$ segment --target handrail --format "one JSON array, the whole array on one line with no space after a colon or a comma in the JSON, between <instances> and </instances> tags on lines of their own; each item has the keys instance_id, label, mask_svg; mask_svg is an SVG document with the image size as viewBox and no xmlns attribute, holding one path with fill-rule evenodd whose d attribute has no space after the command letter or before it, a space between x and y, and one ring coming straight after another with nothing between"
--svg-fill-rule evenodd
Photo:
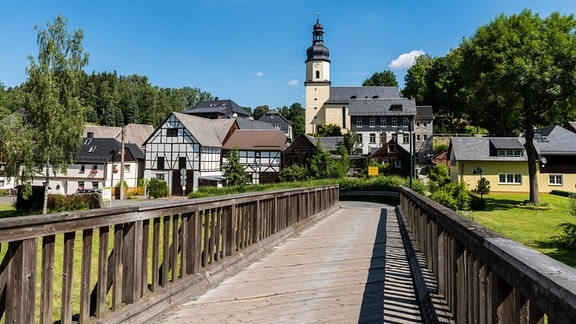
<instances>
[{"instance_id":1,"label":"handrail","mask_svg":"<svg viewBox=\"0 0 576 324\"><path fill-rule=\"evenodd\" d=\"M549 323L576 323L576 270L549 257L494 232L425 197L405 188L400 189L400 210L426 258L428 262L428 267L438 280L438 292L445 297L457 323L543 323L546 316Z\"/></svg>"},{"instance_id":2,"label":"handrail","mask_svg":"<svg viewBox=\"0 0 576 324\"><path fill-rule=\"evenodd\" d=\"M190 277L224 265L234 257L241 258L243 253L254 244L279 234L284 230L338 205L338 186L321 186L311 188L293 189L176 201L160 201L156 204L0 219L0 320L9 323L52 323L57 319L62 323L98 321L103 318L110 318L134 304L146 302L166 293L166 300L156 300L150 307L150 317L173 305L173 296L165 292L180 289Z\"/></svg>"}]
</instances>

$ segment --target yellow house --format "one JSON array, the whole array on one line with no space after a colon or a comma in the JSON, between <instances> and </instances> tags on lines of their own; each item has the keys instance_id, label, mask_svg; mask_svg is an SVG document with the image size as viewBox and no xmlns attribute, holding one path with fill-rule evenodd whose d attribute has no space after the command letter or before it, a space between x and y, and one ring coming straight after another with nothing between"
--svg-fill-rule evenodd
<instances>
[{"instance_id":1,"label":"yellow house","mask_svg":"<svg viewBox=\"0 0 576 324\"><path fill-rule=\"evenodd\" d=\"M479 180L484 176L490 183L490 192L508 192L529 193L528 163L524 147L525 139L520 137L451 137L449 148L449 165L451 180L455 182L466 182L470 189L476 189ZM536 134L535 144L538 155L538 177L539 191L545 193L556 190L576 192L576 134L558 125L538 130Z\"/></svg>"}]
</instances>

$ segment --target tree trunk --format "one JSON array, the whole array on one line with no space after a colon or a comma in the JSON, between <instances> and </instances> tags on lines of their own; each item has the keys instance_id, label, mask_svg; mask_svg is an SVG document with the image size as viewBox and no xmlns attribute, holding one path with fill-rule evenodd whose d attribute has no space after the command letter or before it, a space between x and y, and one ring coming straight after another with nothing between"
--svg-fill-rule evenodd
<instances>
[{"instance_id":1,"label":"tree trunk","mask_svg":"<svg viewBox=\"0 0 576 324\"><path fill-rule=\"evenodd\" d=\"M539 202L539 193L537 171L537 154L536 149L534 143L534 132L532 123L530 118L526 117L526 124L525 137L526 141L525 145L528 163L529 183L530 194L529 199L533 204L537 205Z\"/></svg>"}]
</instances>

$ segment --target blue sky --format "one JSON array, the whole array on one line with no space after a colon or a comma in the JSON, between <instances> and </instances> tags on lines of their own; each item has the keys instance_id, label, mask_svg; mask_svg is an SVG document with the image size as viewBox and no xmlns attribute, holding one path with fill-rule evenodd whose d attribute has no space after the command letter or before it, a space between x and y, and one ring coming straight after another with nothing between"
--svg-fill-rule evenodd
<instances>
[{"instance_id":1,"label":"blue sky","mask_svg":"<svg viewBox=\"0 0 576 324\"><path fill-rule=\"evenodd\" d=\"M6 87L18 85L25 81L29 55L36 56L38 52L34 25L44 29L60 12L68 21L68 31L80 29L84 32L84 49L91 56L86 72L116 71L120 75L146 75L153 86L178 88L187 86L199 88L223 99L231 99L240 105L254 108L260 105L268 105L272 108L288 106L295 102L303 103L306 50L312 43L312 28L318 12L325 31L324 40L330 51L332 86L359 86L375 72L390 70L397 75L401 89L408 65L415 54L424 53L434 56L443 56L458 46L463 38L472 36L478 27L487 24L500 14L517 14L526 8L545 17L556 11L566 15L576 12L576 0L447 0L427 1L357 0L353 1L311 0L114 0L29 0L5 2L0 9L0 81Z\"/></svg>"}]
</instances>

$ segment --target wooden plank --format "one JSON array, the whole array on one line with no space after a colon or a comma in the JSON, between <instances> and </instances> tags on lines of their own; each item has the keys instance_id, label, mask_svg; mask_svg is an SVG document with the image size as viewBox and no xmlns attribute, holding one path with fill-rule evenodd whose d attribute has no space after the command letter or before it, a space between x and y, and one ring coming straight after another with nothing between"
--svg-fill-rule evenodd
<instances>
[{"instance_id":1,"label":"wooden plank","mask_svg":"<svg viewBox=\"0 0 576 324\"><path fill-rule=\"evenodd\" d=\"M87 322L90 317L90 304L91 282L91 277L90 275L91 269L92 251L93 229L87 229L83 231L82 246L81 275L80 300L80 322Z\"/></svg>"},{"instance_id":2,"label":"wooden plank","mask_svg":"<svg viewBox=\"0 0 576 324\"><path fill-rule=\"evenodd\" d=\"M148 286L148 258L150 239L150 220L144 220L142 227L142 239L141 260L140 258L141 263L140 267L141 271L140 282L140 286L141 290L139 294L141 296L145 296L149 289Z\"/></svg>"},{"instance_id":3,"label":"wooden plank","mask_svg":"<svg viewBox=\"0 0 576 324\"><path fill-rule=\"evenodd\" d=\"M62 277L62 286L61 309L61 323L72 323L73 310L72 305L73 296L74 250L75 232L69 232L64 234L64 249Z\"/></svg>"},{"instance_id":4,"label":"wooden plank","mask_svg":"<svg viewBox=\"0 0 576 324\"><path fill-rule=\"evenodd\" d=\"M162 245L163 255L162 260L161 273L161 279L160 283L164 288L169 282L170 262L170 216L163 216L163 226Z\"/></svg>"},{"instance_id":5,"label":"wooden plank","mask_svg":"<svg viewBox=\"0 0 576 324\"><path fill-rule=\"evenodd\" d=\"M48 324L53 323L52 315L53 309L54 281L54 266L55 244L55 235L49 235L42 238L42 270L41 281L42 279L41 288L40 313L40 319L41 323Z\"/></svg>"},{"instance_id":6,"label":"wooden plank","mask_svg":"<svg viewBox=\"0 0 576 324\"><path fill-rule=\"evenodd\" d=\"M123 225L114 225L114 261L113 274L112 297L112 309L115 310L119 309L122 304L122 283L124 279L123 270L123 262L122 258L123 254L123 246L124 242L123 237Z\"/></svg>"},{"instance_id":7,"label":"wooden plank","mask_svg":"<svg viewBox=\"0 0 576 324\"><path fill-rule=\"evenodd\" d=\"M177 279L179 270L178 269L179 242L179 215L172 215L172 246L170 254L170 258L171 278L171 282L175 282Z\"/></svg>"},{"instance_id":8,"label":"wooden plank","mask_svg":"<svg viewBox=\"0 0 576 324\"><path fill-rule=\"evenodd\" d=\"M28 239L22 241L10 242L8 248L7 254L10 260L8 268L9 278L7 282L6 297L6 313L5 315L6 323L33 323L35 320L35 295L36 287L35 283L36 275L37 253L38 246L37 239Z\"/></svg>"},{"instance_id":9,"label":"wooden plank","mask_svg":"<svg viewBox=\"0 0 576 324\"><path fill-rule=\"evenodd\" d=\"M161 284L160 275L160 236L161 222L160 218L154 218L153 223L153 231L152 254L152 285L151 289L153 293L158 290Z\"/></svg>"},{"instance_id":10,"label":"wooden plank","mask_svg":"<svg viewBox=\"0 0 576 324\"><path fill-rule=\"evenodd\" d=\"M199 273L202 265L202 215L200 211L194 211L192 220L193 224L193 227L191 235L192 243L193 255L191 267L192 267L192 273Z\"/></svg>"},{"instance_id":11,"label":"wooden plank","mask_svg":"<svg viewBox=\"0 0 576 324\"><path fill-rule=\"evenodd\" d=\"M106 298L107 293L108 289L108 279L109 265L108 258L109 240L109 236L110 226L104 226L99 228L99 240L98 263L98 273L96 299L96 308L95 313L96 317L100 317L107 311Z\"/></svg>"}]
</instances>

